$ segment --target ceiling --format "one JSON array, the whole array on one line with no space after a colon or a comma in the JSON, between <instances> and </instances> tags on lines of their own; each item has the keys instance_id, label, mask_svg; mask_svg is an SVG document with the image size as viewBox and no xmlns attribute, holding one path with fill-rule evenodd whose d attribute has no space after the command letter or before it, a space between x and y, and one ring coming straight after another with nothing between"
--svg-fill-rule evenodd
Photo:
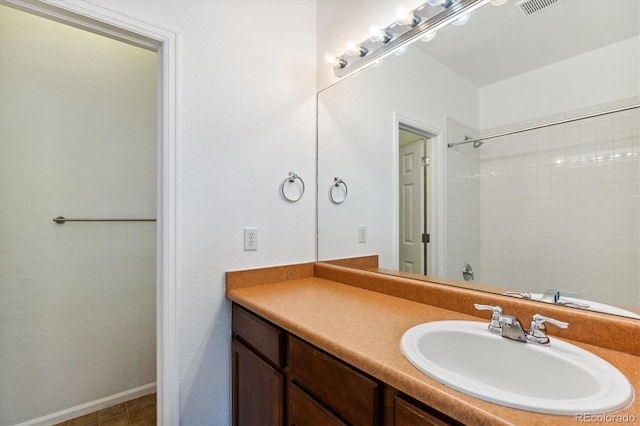
<instances>
[{"instance_id":1,"label":"ceiling","mask_svg":"<svg viewBox=\"0 0 640 426\"><path fill-rule=\"evenodd\" d=\"M467 24L458 27L450 25L439 31L435 39L429 43L419 42L413 44L441 63L479 87L499 81L636 36L640 33L640 0L561 0L555 5L530 16L524 16L516 5L516 0L511 0L500 7L486 5L474 12Z\"/></svg>"}]
</instances>

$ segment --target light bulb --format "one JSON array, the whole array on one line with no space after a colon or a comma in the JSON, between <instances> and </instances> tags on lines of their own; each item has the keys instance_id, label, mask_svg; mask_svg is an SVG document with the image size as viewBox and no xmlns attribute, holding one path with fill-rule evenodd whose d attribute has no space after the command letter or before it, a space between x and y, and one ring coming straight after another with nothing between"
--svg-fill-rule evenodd
<instances>
[{"instance_id":1,"label":"light bulb","mask_svg":"<svg viewBox=\"0 0 640 426\"><path fill-rule=\"evenodd\" d=\"M329 63L330 64L334 64L336 61L337 57L333 55L329 54L326 54L324 57L325 62Z\"/></svg>"},{"instance_id":2,"label":"light bulb","mask_svg":"<svg viewBox=\"0 0 640 426\"><path fill-rule=\"evenodd\" d=\"M371 24L369 27L369 40L373 42L381 42L386 44L391 40L392 36L388 33L378 24Z\"/></svg>"},{"instance_id":3,"label":"light bulb","mask_svg":"<svg viewBox=\"0 0 640 426\"><path fill-rule=\"evenodd\" d=\"M463 15L452 23L455 26L461 26L465 24L469 21L471 14L471 12L469 12Z\"/></svg>"},{"instance_id":4,"label":"light bulb","mask_svg":"<svg viewBox=\"0 0 640 426\"><path fill-rule=\"evenodd\" d=\"M324 58L326 62L330 64L335 68L341 68L339 69L346 67L347 63L343 58L337 57L330 54L326 54Z\"/></svg>"},{"instance_id":5,"label":"light bulb","mask_svg":"<svg viewBox=\"0 0 640 426\"><path fill-rule=\"evenodd\" d=\"M492 0L490 3L491 5L496 6L500 6L506 3L509 0Z\"/></svg>"},{"instance_id":6,"label":"light bulb","mask_svg":"<svg viewBox=\"0 0 640 426\"><path fill-rule=\"evenodd\" d=\"M396 23L399 25L404 25L413 27L417 25L421 20L421 19L414 14L413 11L410 11L401 5L396 11L396 19L397 17Z\"/></svg>"},{"instance_id":7,"label":"light bulb","mask_svg":"<svg viewBox=\"0 0 640 426\"><path fill-rule=\"evenodd\" d=\"M403 6L399 6L396 10L396 17L398 21L402 21L406 20L412 15L409 11L408 9Z\"/></svg>"},{"instance_id":8,"label":"light bulb","mask_svg":"<svg viewBox=\"0 0 640 426\"><path fill-rule=\"evenodd\" d=\"M368 32L369 30L369 40L374 42L378 40L377 39L382 29L381 25L377 24L378 23L374 23L369 26Z\"/></svg>"},{"instance_id":9,"label":"light bulb","mask_svg":"<svg viewBox=\"0 0 640 426\"><path fill-rule=\"evenodd\" d=\"M427 32L421 39L421 41L426 42L428 42L434 39L437 33L437 31L429 31L431 32Z\"/></svg>"},{"instance_id":10,"label":"light bulb","mask_svg":"<svg viewBox=\"0 0 640 426\"><path fill-rule=\"evenodd\" d=\"M363 57L369 52L368 49L352 41L348 41L346 44L346 48L347 48L349 54L353 56Z\"/></svg>"}]
</instances>

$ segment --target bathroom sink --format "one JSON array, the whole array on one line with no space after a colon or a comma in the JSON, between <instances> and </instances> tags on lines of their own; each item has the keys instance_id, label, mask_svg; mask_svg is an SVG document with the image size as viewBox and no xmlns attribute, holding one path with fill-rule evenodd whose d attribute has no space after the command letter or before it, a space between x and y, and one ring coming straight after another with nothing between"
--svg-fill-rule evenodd
<instances>
[{"instance_id":1,"label":"bathroom sink","mask_svg":"<svg viewBox=\"0 0 640 426\"><path fill-rule=\"evenodd\" d=\"M609 413L624 408L634 400L634 391L626 377L611 364L591 353L576 346L552 337L550 345L538 345L510 340L488 332L486 323L470 321L438 321L418 325L406 331L401 340L401 349L406 358L419 370L444 385L483 400L510 407L535 412L562 415L575 415L581 413Z\"/></svg>"}]
</instances>

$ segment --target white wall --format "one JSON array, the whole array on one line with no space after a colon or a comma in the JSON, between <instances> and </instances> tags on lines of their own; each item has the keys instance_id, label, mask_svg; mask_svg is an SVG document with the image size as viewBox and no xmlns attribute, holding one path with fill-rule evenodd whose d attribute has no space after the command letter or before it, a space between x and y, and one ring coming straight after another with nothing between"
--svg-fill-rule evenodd
<instances>
[{"instance_id":1,"label":"white wall","mask_svg":"<svg viewBox=\"0 0 640 426\"><path fill-rule=\"evenodd\" d=\"M315 195L314 191L315 157L315 1L193 1L91 0L96 4L173 31L178 34L178 216L178 266L180 365L180 415L182 424L229 425L230 327L229 301L224 298L224 271L315 260ZM280 199L279 186L290 171L296 171L307 183L307 192L300 202L290 203ZM258 251L243 252L243 226L258 226Z\"/></svg>"},{"instance_id":2,"label":"white wall","mask_svg":"<svg viewBox=\"0 0 640 426\"><path fill-rule=\"evenodd\" d=\"M0 5L0 209L0 425L15 424L155 382L156 378L155 273L156 234L155 223L80 223L54 224L53 217L156 217L156 52L151 52L9 8Z\"/></svg>"},{"instance_id":3,"label":"white wall","mask_svg":"<svg viewBox=\"0 0 640 426\"><path fill-rule=\"evenodd\" d=\"M394 172L397 168L398 148L394 138L394 112L436 129L443 134L445 114L473 125L477 123L478 91L473 85L414 47L409 49L402 57L390 56L378 67L369 68L332 86L319 94L318 126L320 143L318 157L319 200L318 207L319 224L318 249L319 260L373 254L380 255L380 267L397 269L393 248L397 245L393 225L397 217L397 177ZM348 198L343 204L335 205L330 202L327 194L335 176L344 178L349 188ZM365 225L368 229L368 243L358 243L358 225ZM443 136L438 143L445 143Z\"/></svg>"},{"instance_id":4,"label":"white wall","mask_svg":"<svg viewBox=\"0 0 640 426\"><path fill-rule=\"evenodd\" d=\"M480 88L480 128L486 129L511 123L528 120L614 101L632 96L639 92L640 84L640 37L636 37L550 65Z\"/></svg>"}]
</instances>

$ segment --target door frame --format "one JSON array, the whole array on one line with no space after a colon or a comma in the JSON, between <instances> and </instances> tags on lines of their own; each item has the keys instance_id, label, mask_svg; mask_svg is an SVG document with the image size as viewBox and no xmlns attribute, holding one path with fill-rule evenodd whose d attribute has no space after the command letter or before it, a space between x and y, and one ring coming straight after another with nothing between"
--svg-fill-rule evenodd
<instances>
[{"instance_id":1,"label":"door frame","mask_svg":"<svg viewBox=\"0 0 640 426\"><path fill-rule=\"evenodd\" d=\"M178 264L177 259L177 209L176 94L177 42L175 33L92 4L76 0L0 0L1 4L59 22L136 45L157 52L158 58L157 68L158 118L157 129L158 163L157 180L158 184L157 219L157 273L156 292L157 368L158 424L179 424L179 373L177 315L178 298L177 287Z\"/></svg>"},{"instance_id":2,"label":"door frame","mask_svg":"<svg viewBox=\"0 0 640 426\"><path fill-rule=\"evenodd\" d=\"M399 199L399 129L402 127L428 138L426 154L431 160L431 164L427 167L426 174L427 178L426 193L428 198L426 212L427 218L425 231L430 233L430 249L427 249L426 264L430 276L440 276L444 273L445 247L445 200L444 195L445 149L443 130L394 111L393 118L393 139L394 143L393 180L393 192L395 201ZM394 243L393 254L393 264L399 271L399 248L397 243L399 239L399 213L396 203L394 203L392 215L393 219L393 239Z\"/></svg>"}]
</instances>

